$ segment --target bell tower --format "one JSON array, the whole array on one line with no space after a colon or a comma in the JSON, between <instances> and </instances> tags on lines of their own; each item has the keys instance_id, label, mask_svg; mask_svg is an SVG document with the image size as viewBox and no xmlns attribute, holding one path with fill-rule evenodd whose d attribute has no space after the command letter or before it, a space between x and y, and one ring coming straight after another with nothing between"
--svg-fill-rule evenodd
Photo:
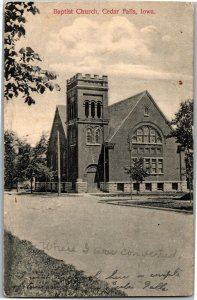
<instances>
[{"instance_id":1,"label":"bell tower","mask_svg":"<svg viewBox=\"0 0 197 300\"><path fill-rule=\"evenodd\" d=\"M108 123L107 106L108 108L108 80L107 76L91 75L89 74L83 75L79 73L67 81L67 126L68 148L68 180L76 184L76 190L79 192L89 191L90 192L97 189L101 180L101 175L103 166L102 157L103 144L106 137L107 137Z\"/></svg>"}]
</instances>

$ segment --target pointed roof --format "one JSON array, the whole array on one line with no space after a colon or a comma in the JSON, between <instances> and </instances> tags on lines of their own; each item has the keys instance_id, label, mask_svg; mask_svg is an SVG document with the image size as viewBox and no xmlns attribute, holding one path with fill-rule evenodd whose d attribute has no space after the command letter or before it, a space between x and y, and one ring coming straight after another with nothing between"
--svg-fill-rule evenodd
<instances>
[{"instance_id":1,"label":"pointed roof","mask_svg":"<svg viewBox=\"0 0 197 300\"><path fill-rule=\"evenodd\" d=\"M67 132L66 119L66 106L64 105L57 105L57 106L56 108L59 114L59 115L61 122L65 135L66 136L67 136Z\"/></svg>"},{"instance_id":2,"label":"pointed roof","mask_svg":"<svg viewBox=\"0 0 197 300\"><path fill-rule=\"evenodd\" d=\"M120 129L131 114L134 110L135 108L144 96L147 96L153 103L158 110L159 112L165 120L171 129L172 128L169 121L160 109L150 94L147 90L146 90L142 92L126 99L116 103L108 107L109 119L109 135L106 140L106 142L111 142L113 138Z\"/></svg>"},{"instance_id":3,"label":"pointed roof","mask_svg":"<svg viewBox=\"0 0 197 300\"><path fill-rule=\"evenodd\" d=\"M109 120L109 136L107 137L106 142L110 142L112 139L122 126L131 113L142 98L146 93L146 90L142 92L137 94L124 100L118 102L109 106L108 108Z\"/></svg>"},{"instance_id":4,"label":"pointed roof","mask_svg":"<svg viewBox=\"0 0 197 300\"><path fill-rule=\"evenodd\" d=\"M55 131L56 124L60 123L63 129L63 131L65 135L65 137L67 137L67 133L66 118L66 106L64 105L60 105L56 106L56 109L52 125L49 139L49 145L53 139Z\"/></svg>"}]
</instances>

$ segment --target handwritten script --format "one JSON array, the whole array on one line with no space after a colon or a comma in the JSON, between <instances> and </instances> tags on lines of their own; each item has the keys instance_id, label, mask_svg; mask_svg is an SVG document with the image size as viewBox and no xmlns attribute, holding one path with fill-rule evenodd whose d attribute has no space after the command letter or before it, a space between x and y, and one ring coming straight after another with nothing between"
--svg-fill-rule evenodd
<instances>
[{"instance_id":1,"label":"handwritten script","mask_svg":"<svg viewBox=\"0 0 197 300\"><path fill-rule=\"evenodd\" d=\"M169 289L171 283L172 288L174 283L173 281L174 277L179 279L183 270L178 267L173 270L167 270L161 273L152 273L144 275L144 274L137 275L133 280L129 274L122 273L117 269L113 270L109 275L103 277L103 271L101 270L97 271L92 277L94 278L101 279L107 282L111 286L118 289L124 291L127 295L132 294L132 290L136 289L141 290L153 290L159 293L167 292ZM50 283L50 288L56 289L57 285L61 285L68 286L68 284L72 280L68 278L69 274L68 273L64 274L63 273L58 277L51 276L48 274L44 274L41 272L35 272L35 274L29 277L29 283L25 286L29 290L35 290L44 288L48 284ZM20 278L20 285L16 287L18 289L25 282L24 277L27 275L24 273ZM72 292L69 288L69 295L72 296ZM77 283L77 277L74 282ZM72 271L71 274L72 277Z\"/></svg>"},{"instance_id":2,"label":"handwritten script","mask_svg":"<svg viewBox=\"0 0 197 300\"><path fill-rule=\"evenodd\" d=\"M129 274L120 273L118 269L114 270L112 273L105 277L105 280L110 281L112 285L119 289L125 290L129 289L140 288L144 290L147 289L155 290L159 290L163 292L168 291L169 280L172 281L174 277L178 277L180 278L182 270L182 269L178 267L174 270L167 270L161 273L151 273L147 275L142 274L138 275L137 274L137 278L149 278L149 280L141 280L139 281L135 280L135 282L131 282ZM102 270L98 270L94 276L94 277L99 278L102 274Z\"/></svg>"},{"instance_id":3,"label":"handwritten script","mask_svg":"<svg viewBox=\"0 0 197 300\"><path fill-rule=\"evenodd\" d=\"M163 249L159 249L155 250L156 249L146 250L141 250L129 248L111 249L99 247L92 247L92 249L86 241L84 245L84 246L80 248L72 245L66 245L62 246L56 242L41 242L42 246L42 249L46 251L51 251L51 250L59 252L64 252L68 254L70 254L79 253L88 255L89 254L97 255L110 256L115 256L120 255L118 256L137 257L141 257L160 258L164 258L168 259L175 258L177 253L177 249L172 250L171 253L169 250L168 252Z\"/></svg>"}]
</instances>

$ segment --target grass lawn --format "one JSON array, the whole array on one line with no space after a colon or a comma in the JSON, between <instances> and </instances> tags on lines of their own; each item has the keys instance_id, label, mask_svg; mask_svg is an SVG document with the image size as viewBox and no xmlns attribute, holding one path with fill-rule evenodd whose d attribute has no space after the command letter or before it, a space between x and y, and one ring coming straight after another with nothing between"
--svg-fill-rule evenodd
<instances>
[{"instance_id":1,"label":"grass lawn","mask_svg":"<svg viewBox=\"0 0 197 300\"><path fill-rule=\"evenodd\" d=\"M174 200L176 201L170 200L157 201L153 200L154 201L141 201L137 202L137 201L132 204L134 204L146 206L155 207L167 208L174 209L190 211L193 211L193 204L188 201L180 201Z\"/></svg>"},{"instance_id":2,"label":"grass lawn","mask_svg":"<svg viewBox=\"0 0 197 300\"><path fill-rule=\"evenodd\" d=\"M5 272L4 277L4 289L6 296L11 297L80 297L107 296L111 297L118 296L125 296L126 294L116 288L112 288L105 282L91 276L85 276L83 271L79 271L73 266L69 264L65 264L62 260L55 259L49 256L43 251L36 248L29 242L25 240L20 240L9 232L5 232L4 237L4 245L5 249L4 254L4 268Z\"/></svg>"},{"instance_id":3,"label":"grass lawn","mask_svg":"<svg viewBox=\"0 0 197 300\"><path fill-rule=\"evenodd\" d=\"M163 199L159 199L149 200L151 199L143 200L134 200L116 199L116 201L110 200L106 200L105 202L109 204L115 204L119 205L134 206L132 205L139 206L143 206L159 208L167 208L181 211L185 211L192 212L193 210L193 203L189 202L191 201L181 200ZM100 202L104 202L103 200Z\"/></svg>"}]
</instances>

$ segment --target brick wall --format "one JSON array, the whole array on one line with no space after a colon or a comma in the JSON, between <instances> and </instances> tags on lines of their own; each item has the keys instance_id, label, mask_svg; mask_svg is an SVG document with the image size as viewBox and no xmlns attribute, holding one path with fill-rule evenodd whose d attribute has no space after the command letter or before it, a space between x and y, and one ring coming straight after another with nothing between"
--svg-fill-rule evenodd
<instances>
[{"instance_id":1,"label":"brick wall","mask_svg":"<svg viewBox=\"0 0 197 300\"><path fill-rule=\"evenodd\" d=\"M155 125L162 134L163 138L163 161L164 175L151 175L145 179L148 181L180 181L180 158L177 152L177 145L174 139L166 139L165 137L169 134L170 130L169 126L166 121L157 108L147 96L143 96L145 97L142 99L121 128L113 138L111 142L115 143L114 149L109 151L109 181L116 181L120 180L127 181L129 180L128 174L126 174L124 168L130 165L130 154L128 150L128 136L129 132L132 134L137 126L144 124ZM145 103L149 105L149 117L143 115L144 107Z\"/></svg>"}]
</instances>

